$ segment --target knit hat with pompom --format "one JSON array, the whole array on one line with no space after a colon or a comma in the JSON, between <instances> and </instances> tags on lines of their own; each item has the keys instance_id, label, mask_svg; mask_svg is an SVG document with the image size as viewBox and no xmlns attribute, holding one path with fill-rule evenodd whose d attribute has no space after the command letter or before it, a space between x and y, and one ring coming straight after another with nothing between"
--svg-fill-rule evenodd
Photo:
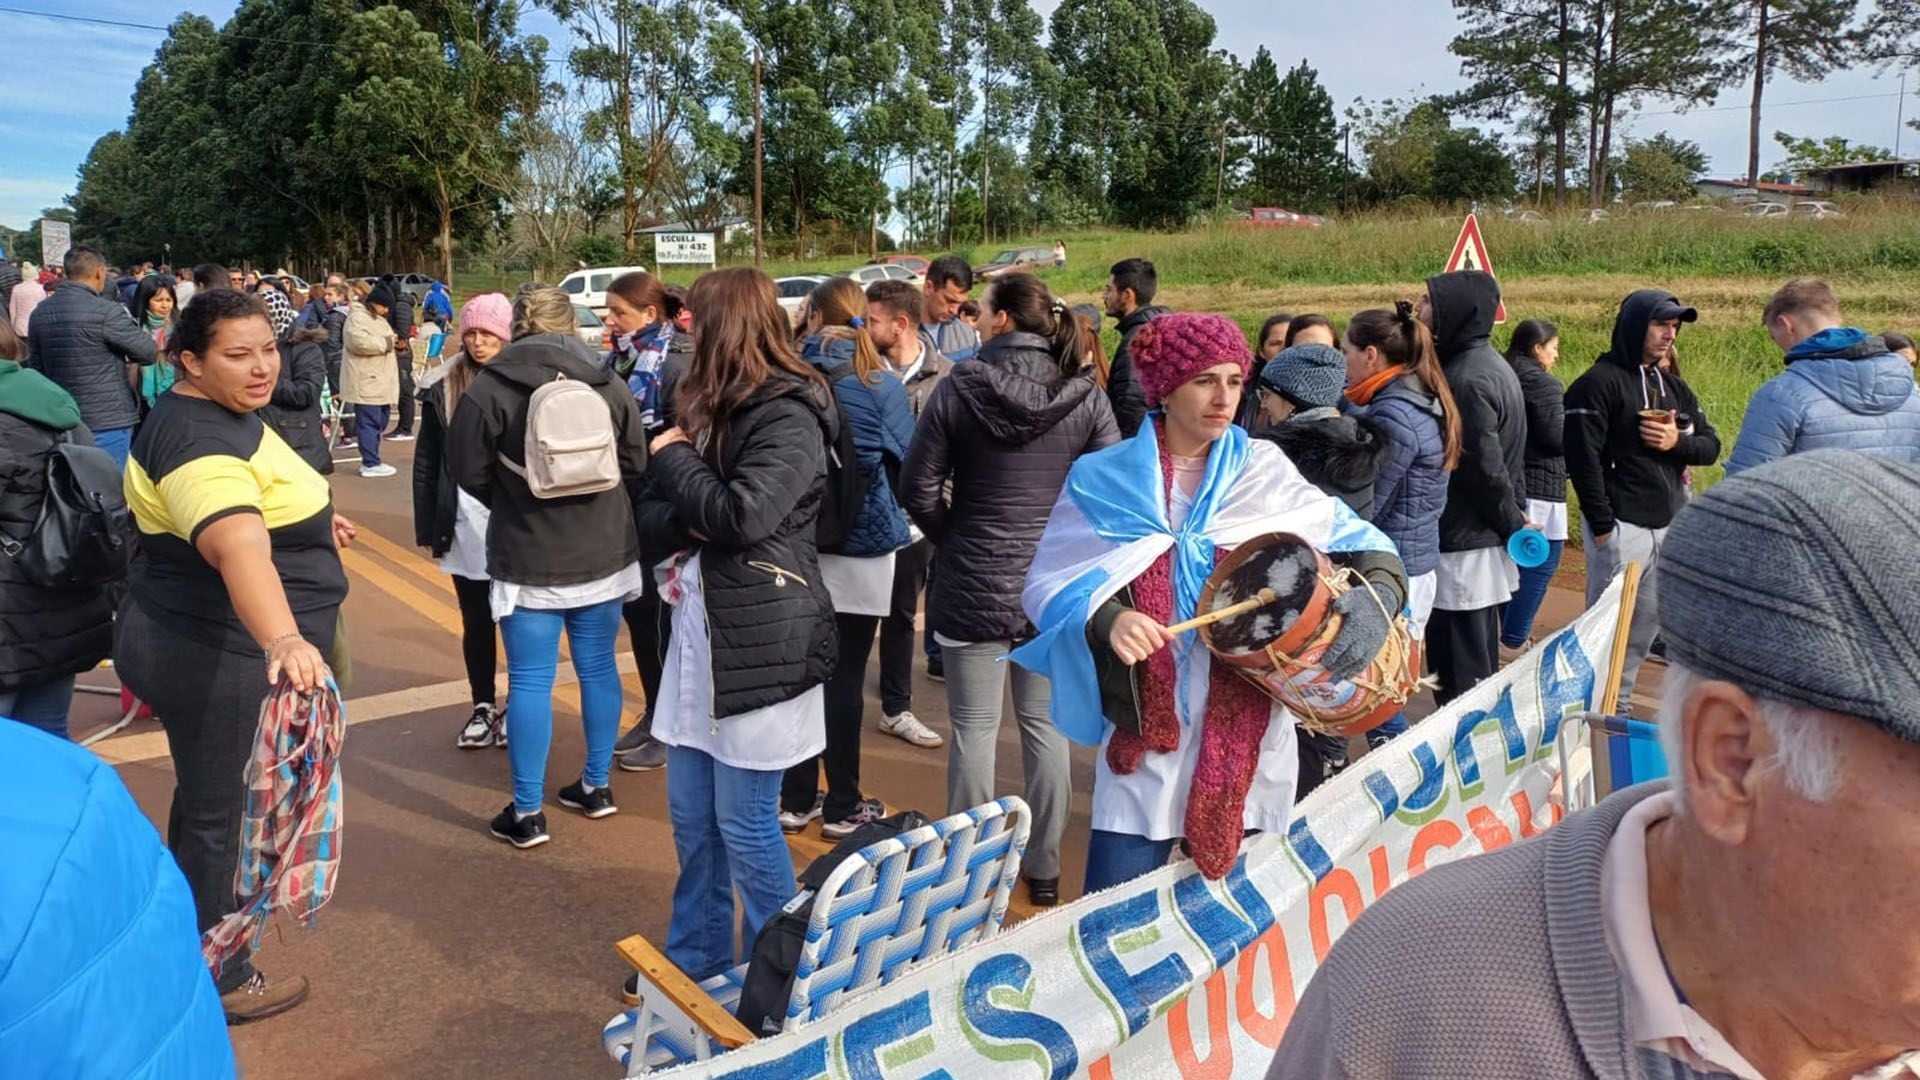
<instances>
[{"instance_id":1,"label":"knit hat with pompom","mask_svg":"<svg viewBox=\"0 0 1920 1080\"><path fill-rule=\"evenodd\" d=\"M1232 320L1217 314L1176 312L1160 315L1138 330L1128 345L1135 377L1144 391L1149 409L1158 406L1169 394L1204 371L1223 364L1236 364L1244 377L1252 360L1244 334Z\"/></svg>"}]
</instances>

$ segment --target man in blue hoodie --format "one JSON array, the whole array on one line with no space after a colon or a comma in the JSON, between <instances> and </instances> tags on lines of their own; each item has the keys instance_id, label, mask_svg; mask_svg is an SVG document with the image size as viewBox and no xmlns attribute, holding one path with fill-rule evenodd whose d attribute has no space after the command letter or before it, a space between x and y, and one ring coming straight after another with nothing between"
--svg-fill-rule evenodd
<instances>
[{"instance_id":1,"label":"man in blue hoodie","mask_svg":"<svg viewBox=\"0 0 1920 1080\"><path fill-rule=\"evenodd\" d=\"M1762 315L1765 328L1785 353L1786 370L1762 386L1752 398L1726 470L1729 476L1794 453L1826 448L1851 449L1882 455L1907 463L1920 463L1920 394L1916 394L1911 366L1880 338L1842 324L1837 296L1826 282L1812 277L1791 280L1770 299Z\"/></svg>"}]
</instances>

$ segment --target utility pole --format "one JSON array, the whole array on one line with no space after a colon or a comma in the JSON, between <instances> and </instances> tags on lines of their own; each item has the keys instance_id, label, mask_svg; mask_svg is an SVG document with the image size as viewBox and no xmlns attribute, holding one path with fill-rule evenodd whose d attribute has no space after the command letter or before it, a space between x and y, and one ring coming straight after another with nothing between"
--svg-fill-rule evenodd
<instances>
[{"instance_id":1,"label":"utility pole","mask_svg":"<svg viewBox=\"0 0 1920 1080\"><path fill-rule=\"evenodd\" d=\"M762 54L760 46L756 44L754 52L754 195L755 217L755 268L763 266L764 254L763 146L762 131Z\"/></svg>"},{"instance_id":2,"label":"utility pole","mask_svg":"<svg viewBox=\"0 0 1920 1080\"><path fill-rule=\"evenodd\" d=\"M1222 207L1224 187L1224 166L1226 135L1226 121L1222 119L1219 130L1218 147L1218 159L1216 183L1216 196L1214 212L1215 224L1219 223Z\"/></svg>"},{"instance_id":3,"label":"utility pole","mask_svg":"<svg viewBox=\"0 0 1920 1080\"><path fill-rule=\"evenodd\" d=\"M1343 156L1341 212L1344 217L1349 211L1348 201L1351 177L1353 172L1351 158L1351 123L1344 125L1343 138Z\"/></svg>"},{"instance_id":4,"label":"utility pole","mask_svg":"<svg viewBox=\"0 0 1920 1080\"><path fill-rule=\"evenodd\" d=\"M1900 91L1897 103L1896 130L1896 137L1894 147L1894 156L1897 160L1900 156L1902 136L1904 125L1904 103L1906 76L1903 71L1900 80Z\"/></svg>"}]
</instances>

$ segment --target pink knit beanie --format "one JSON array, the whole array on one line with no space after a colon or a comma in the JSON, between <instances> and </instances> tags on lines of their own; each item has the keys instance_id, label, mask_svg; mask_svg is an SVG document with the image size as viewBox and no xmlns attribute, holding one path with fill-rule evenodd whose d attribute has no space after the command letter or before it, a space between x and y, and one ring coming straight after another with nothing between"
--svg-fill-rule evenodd
<instances>
[{"instance_id":1,"label":"pink knit beanie","mask_svg":"<svg viewBox=\"0 0 1920 1080\"><path fill-rule=\"evenodd\" d=\"M1157 407L1168 394L1209 368L1228 363L1237 365L1244 376L1250 368L1251 356L1244 334L1232 320L1217 314L1179 312L1160 315L1136 331L1129 348L1135 376L1145 392L1148 408Z\"/></svg>"},{"instance_id":2,"label":"pink knit beanie","mask_svg":"<svg viewBox=\"0 0 1920 1080\"><path fill-rule=\"evenodd\" d=\"M502 293L486 293L474 297L467 301L460 311L458 323L459 336L463 339L468 330L479 330L489 332L500 338L503 343L511 340L512 305L510 300Z\"/></svg>"}]
</instances>

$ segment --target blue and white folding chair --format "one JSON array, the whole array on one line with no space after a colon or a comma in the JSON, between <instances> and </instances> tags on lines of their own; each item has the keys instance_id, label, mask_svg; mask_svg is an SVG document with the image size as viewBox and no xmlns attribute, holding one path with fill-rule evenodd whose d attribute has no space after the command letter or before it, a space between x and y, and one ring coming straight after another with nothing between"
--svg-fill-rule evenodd
<instances>
[{"instance_id":1,"label":"blue and white folding chair","mask_svg":"<svg viewBox=\"0 0 1920 1080\"><path fill-rule=\"evenodd\" d=\"M1590 806L1617 790L1666 776L1669 769L1660 744L1657 723L1590 711L1563 726L1556 742L1561 768L1561 781L1567 813Z\"/></svg>"},{"instance_id":2,"label":"blue and white folding chair","mask_svg":"<svg viewBox=\"0 0 1920 1080\"><path fill-rule=\"evenodd\" d=\"M1022 799L1009 796L867 846L838 864L815 897L782 1030L828 1014L850 994L890 982L921 963L994 936L1003 923L1031 826L1031 811ZM631 1076L711 1057L756 1039L733 1015L747 970L745 965L696 984L641 935L619 941L617 949L639 972L640 1005L615 1016L602 1030L605 1049Z\"/></svg>"}]
</instances>

